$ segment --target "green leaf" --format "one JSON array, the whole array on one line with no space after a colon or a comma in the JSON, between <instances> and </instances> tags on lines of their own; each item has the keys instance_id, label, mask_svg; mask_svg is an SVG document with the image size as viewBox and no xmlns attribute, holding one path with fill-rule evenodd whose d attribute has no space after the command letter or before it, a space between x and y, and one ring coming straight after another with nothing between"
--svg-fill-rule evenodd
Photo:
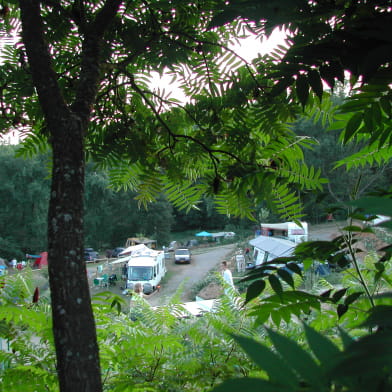
<instances>
[{"instance_id":1,"label":"green leaf","mask_svg":"<svg viewBox=\"0 0 392 392\"><path fill-rule=\"evenodd\" d=\"M294 281L292 276L289 272L282 268L281 268L277 270L277 273L281 279L287 283L287 284L293 288L294 288Z\"/></svg>"},{"instance_id":2,"label":"green leaf","mask_svg":"<svg viewBox=\"0 0 392 392\"><path fill-rule=\"evenodd\" d=\"M308 81L305 75L300 74L297 78L296 83L296 93L298 98L300 102L303 107L306 105L309 95L309 86Z\"/></svg>"},{"instance_id":3,"label":"green leaf","mask_svg":"<svg viewBox=\"0 0 392 392\"><path fill-rule=\"evenodd\" d=\"M321 293L320 296L321 298L325 298L327 299L329 298L332 291L332 289L328 289L330 290L326 290L326 291Z\"/></svg>"},{"instance_id":4,"label":"green leaf","mask_svg":"<svg viewBox=\"0 0 392 392\"><path fill-rule=\"evenodd\" d=\"M340 318L347 312L348 308L348 306L344 304L338 304L337 309L338 318Z\"/></svg>"},{"instance_id":5,"label":"green leaf","mask_svg":"<svg viewBox=\"0 0 392 392\"><path fill-rule=\"evenodd\" d=\"M271 95L274 97L279 95L288 88L292 84L294 80L292 77L290 77L279 80L279 82L274 85L271 91Z\"/></svg>"},{"instance_id":6,"label":"green leaf","mask_svg":"<svg viewBox=\"0 0 392 392\"><path fill-rule=\"evenodd\" d=\"M363 119L368 132L373 132L374 123L373 120L373 113L371 109L369 107L364 113Z\"/></svg>"},{"instance_id":7,"label":"green leaf","mask_svg":"<svg viewBox=\"0 0 392 392\"><path fill-rule=\"evenodd\" d=\"M363 293L364 292L356 292L347 296L344 301L344 304L348 306L349 305L356 301Z\"/></svg>"},{"instance_id":8,"label":"green leaf","mask_svg":"<svg viewBox=\"0 0 392 392\"><path fill-rule=\"evenodd\" d=\"M382 116L381 109L379 103L373 103L371 109L372 107L372 116L374 121L377 125L381 125L380 124L382 120Z\"/></svg>"},{"instance_id":9,"label":"green leaf","mask_svg":"<svg viewBox=\"0 0 392 392\"><path fill-rule=\"evenodd\" d=\"M391 111L392 106L390 100L390 98L386 97L381 97L379 102L382 109L387 116L391 116L392 114L392 109Z\"/></svg>"},{"instance_id":10,"label":"green leaf","mask_svg":"<svg viewBox=\"0 0 392 392\"><path fill-rule=\"evenodd\" d=\"M256 281L251 283L248 287L246 293L246 299L245 303L247 303L258 296L262 293L266 286L266 282L263 280L258 280Z\"/></svg>"},{"instance_id":11,"label":"green leaf","mask_svg":"<svg viewBox=\"0 0 392 392\"><path fill-rule=\"evenodd\" d=\"M308 343L310 348L320 362L323 367L328 368L333 366L339 355L340 351L329 339L319 332L315 330L308 325L304 324L305 333L307 338Z\"/></svg>"},{"instance_id":12,"label":"green leaf","mask_svg":"<svg viewBox=\"0 0 392 392\"><path fill-rule=\"evenodd\" d=\"M270 275L268 278L270 284L273 290L279 295L280 295L283 293L283 289L280 280L274 275Z\"/></svg>"},{"instance_id":13,"label":"green leaf","mask_svg":"<svg viewBox=\"0 0 392 392\"><path fill-rule=\"evenodd\" d=\"M349 345L341 355L341 359L330 371L330 376L336 378L359 377L360 374L362 380L369 377L381 377L382 374L390 373L392 369L392 335L390 331L388 332L381 332L365 336Z\"/></svg>"},{"instance_id":14,"label":"green leaf","mask_svg":"<svg viewBox=\"0 0 392 392\"><path fill-rule=\"evenodd\" d=\"M365 214L379 214L387 216L391 216L392 206L392 199L383 197L368 196L359 199L348 202L347 204L361 208Z\"/></svg>"},{"instance_id":15,"label":"green leaf","mask_svg":"<svg viewBox=\"0 0 392 392\"><path fill-rule=\"evenodd\" d=\"M355 340L343 329L339 327L339 332L343 345L343 346L346 350Z\"/></svg>"},{"instance_id":16,"label":"green leaf","mask_svg":"<svg viewBox=\"0 0 392 392\"><path fill-rule=\"evenodd\" d=\"M318 71L314 70L310 70L308 73L307 78L308 76L308 81L312 89L319 99L321 102L322 98L323 92L323 87L320 75Z\"/></svg>"},{"instance_id":17,"label":"green leaf","mask_svg":"<svg viewBox=\"0 0 392 392\"><path fill-rule=\"evenodd\" d=\"M360 126L362 122L362 113L355 113L350 119L347 124L344 133L344 143L347 143L354 135Z\"/></svg>"},{"instance_id":18,"label":"green leaf","mask_svg":"<svg viewBox=\"0 0 392 392\"><path fill-rule=\"evenodd\" d=\"M292 271L300 276L302 276L302 271L300 267L295 263L287 263L287 268L288 268Z\"/></svg>"},{"instance_id":19,"label":"green leaf","mask_svg":"<svg viewBox=\"0 0 392 392\"><path fill-rule=\"evenodd\" d=\"M305 349L301 348L297 343L292 340L269 329L267 331L270 338L273 343L276 350L285 360L291 369L294 369L300 376L304 380L310 383L313 388L322 386L323 375L323 371Z\"/></svg>"},{"instance_id":20,"label":"green leaf","mask_svg":"<svg viewBox=\"0 0 392 392\"><path fill-rule=\"evenodd\" d=\"M237 335L233 335L234 340L238 343L257 366L262 370L266 371L271 381L291 388L298 387L298 382L297 378L289 366L287 366L284 360L267 347L252 339ZM283 373L285 376L281 377Z\"/></svg>"},{"instance_id":21,"label":"green leaf","mask_svg":"<svg viewBox=\"0 0 392 392\"><path fill-rule=\"evenodd\" d=\"M378 305L368 311L369 314L367 318L361 325L363 327L371 327L369 328L380 327L384 328L388 327L392 327L392 305Z\"/></svg>"},{"instance_id":22,"label":"green leaf","mask_svg":"<svg viewBox=\"0 0 392 392\"><path fill-rule=\"evenodd\" d=\"M348 289L344 288L342 289L341 289L337 291L332 295L332 299L334 303L336 303L344 296L347 291L347 290Z\"/></svg>"}]
</instances>

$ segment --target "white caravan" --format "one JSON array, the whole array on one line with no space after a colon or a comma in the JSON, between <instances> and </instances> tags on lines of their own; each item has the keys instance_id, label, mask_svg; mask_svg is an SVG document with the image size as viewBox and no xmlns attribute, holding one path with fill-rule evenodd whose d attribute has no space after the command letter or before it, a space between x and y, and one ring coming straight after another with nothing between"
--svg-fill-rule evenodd
<instances>
[{"instance_id":1,"label":"white caravan","mask_svg":"<svg viewBox=\"0 0 392 392\"><path fill-rule=\"evenodd\" d=\"M283 223L260 223L261 230L260 234L263 236L276 237L286 239L298 243L308 240L308 222L300 222L301 226L293 222L285 222Z\"/></svg>"},{"instance_id":2,"label":"white caravan","mask_svg":"<svg viewBox=\"0 0 392 392\"><path fill-rule=\"evenodd\" d=\"M142 244L125 249L120 255L120 258L117 263L125 263L127 268L126 273L126 289L133 289L136 283L140 283L142 285L144 294L149 294L156 290L163 277L165 276L166 270L164 252L151 249ZM127 255L123 257L121 257L122 255Z\"/></svg>"}]
</instances>

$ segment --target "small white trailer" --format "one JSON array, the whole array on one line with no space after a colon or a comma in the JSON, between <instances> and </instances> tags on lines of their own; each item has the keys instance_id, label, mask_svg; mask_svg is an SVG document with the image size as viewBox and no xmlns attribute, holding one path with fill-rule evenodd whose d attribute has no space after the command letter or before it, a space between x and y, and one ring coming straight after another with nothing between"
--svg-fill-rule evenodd
<instances>
[{"instance_id":1,"label":"small white trailer","mask_svg":"<svg viewBox=\"0 0 392 392\"><path fill-rule=\"evenodd\" d=\"M263 236L276 237L286 239L298 243L308 240L308 222L300 222L300 226L294 222L284 222L282 223L261 223L260 226L261 230L260 234Z\"/></svg>"}]
</instances>

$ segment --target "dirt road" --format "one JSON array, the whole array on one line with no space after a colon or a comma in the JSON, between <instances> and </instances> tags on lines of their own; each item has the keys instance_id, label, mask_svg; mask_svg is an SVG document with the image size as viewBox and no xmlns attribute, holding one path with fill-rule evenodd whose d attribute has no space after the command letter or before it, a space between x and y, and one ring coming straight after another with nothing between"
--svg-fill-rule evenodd
<instances>
[{"instance_id":1,"label":"dirt road","mask_svg":"<svg viewBox=\"0 0 392 392\"><path fill-rule=\"evenodd\" d=\"M172 259L166 261L167 268L168 272L159 292L156 292L147 298L148 302L153 306L157 306L167 304L182 283L183 285L181 300L185 302L195 300L192 296L192 287L206 276L210 270L216 268L223 259L231 259L237 247L236 243L217 247L195 249L192 253L192 264L176 265ZM343 227L338 223L333 222L322 224L309 226L309 240L331 240L339 231L339 227ZM116 286L108 289L118 294L122 294L121 285L122 282L118 282ZM114 266L111 268L106 264L105 272L110 273L118 273ZM95 275L96 265L89 265L88 269L93 278ZM92 286L92 294L100 291ZM116 268L120 268L119 264ZM121 272L117 275L121 276Z\"/></svg>"},{"instance_id":2,"label":"dirt road","mask_svg":"<svg viewBox=\"0 0 392 392\"><path fill-rule=\"evenodd\" d=\"M231 258L236 248L235 244L212 248L198 249L193 252L193 262L189 265L177 265L171 260L167 260L168 278L159 292L148 298L148 302L153 306L165 305L175 293L182 282L183 288L182 301L191 301L195 299L191 297L191 289L194 284L202 280L208 273L212 269L218 265L222 260ZM309 225L309 240L331 240L339 233L339 227L343 226L338 222L330 222L325 224L313 225Z\"/></svg>"},{"instance_id":3,"label":"dirt road","mask_svg":"<svg viewBox=\"0 0 392 392\"><path fill-rule=\"evenodd\" d=\"M329 241L336 237L339 233L339 230L347 224L344 221L340 222L333 222L327 222L322 224L314 225L309 224L309 240L311 241L320 240Z\"/></svg>"},{"instance_id":4,"label":"dirt road","mask_svg":"<svg viewBox=\"0 0 392 392\"><path fill-rule=\"evenodd\" d=\"M173 260L167 260L168 277L164 282L159 292L156 293L147 300L153 306L165 305L175 293L181 284L183 284L183 289L181 298L183 302L194 300L191 296L191 288L205 277L210 270L218 266L222 260L229 259L236 248L236 244L231 244L212 248L197 249L192 252L192 260L191 264L175 264Z\"/></svg>"}]
</instances>

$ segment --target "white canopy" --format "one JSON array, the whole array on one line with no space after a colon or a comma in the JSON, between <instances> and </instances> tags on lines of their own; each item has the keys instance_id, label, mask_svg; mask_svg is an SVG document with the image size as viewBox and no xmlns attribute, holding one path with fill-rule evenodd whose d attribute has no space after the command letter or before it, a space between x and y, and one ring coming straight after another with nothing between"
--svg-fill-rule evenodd
<instances>
[{"instance_id":1,"label":"white canopy","mask_svg":"<svg viewBox=\"0 0 392 392\"><path fill-rule=\"evenodd\" d=\"M124 260L125 257L134 256L140 254L147 255L151 255L151 256L155 255L159 252L157 251L149 248L145 245L143 244L139 244L137 245L131 246L125 249L119 254L119 258L111 263L112 264L124 263L127 260Z\"/></svg>"},{"instance_id":2,"label":"white canopy","mask_svg":"<svg viewBox=\"0 0 392 392\"><path fill-rule=\"evenodd\" d=\"M142 244L140 244L136 245L130 246L124 249L119 255L121 257L130 255L134 252L147 250L147 249L151 250L146 245Z\"/></svg>"},{"instance_id":3,"label":"white canopy","mask_svg":"<svg viewBox=\"0 0 392 392\"><path fill-rule=\"evenodd\" d=\"M291 255L292 252L296 245L296 244L291 241L274 237L263 236L259 236L249 241L249 244L265 252L269 253L275 257L283 257Z\"/></svg>"},{"instance_id":4,"label":"white canopy","mask_svg":"<svg viewBox=\"0 0 392 392\"><path fill-rule=\"evenodd\" d=\"M234 237L235 235L235 233L233 232L217 232L215 233L211 233L211 234L213 238L226 237Z\"/></svg>"}]
</instances>

